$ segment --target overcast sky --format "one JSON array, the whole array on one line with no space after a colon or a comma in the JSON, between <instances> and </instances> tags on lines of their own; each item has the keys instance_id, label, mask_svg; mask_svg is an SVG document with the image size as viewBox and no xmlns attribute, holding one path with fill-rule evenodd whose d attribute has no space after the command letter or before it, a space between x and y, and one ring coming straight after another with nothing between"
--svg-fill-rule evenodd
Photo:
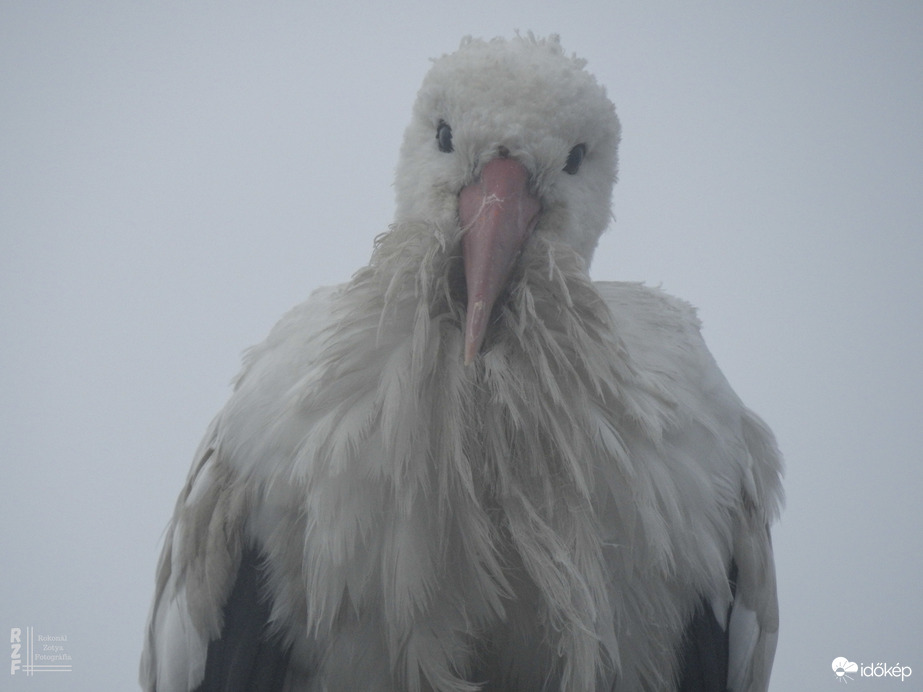
<instances>
[{"instance_id":1,"label":"overcast sky","mask_svg":"<svg viewBox=\"0 0 923 692\"><path fill-rule=\"evenodd\" d=\"M707 342L739 395L774 427L787 460L787 508L774 533L782 615L773 691L837 689L831 660L910 665L912 681L856 679L855 690L923 689L923 483L923 6L922 2L483 2L301 2L227 3L0 0L0 595L0 635L15 627L68 637L71 673L1 676L0 688L19 691L133 689L160 540L201 435L226 398L243 348L261 340L278 317L319 285L342 282L368 260L374 236L387 228L393 209L392 173L414 96L431 58L455 49L462 35L561 34L565 48L585 58L616 104L624 128L613 224L595 255L593 277L655 283L699 306Z\"/></svg>"}]
</instances>

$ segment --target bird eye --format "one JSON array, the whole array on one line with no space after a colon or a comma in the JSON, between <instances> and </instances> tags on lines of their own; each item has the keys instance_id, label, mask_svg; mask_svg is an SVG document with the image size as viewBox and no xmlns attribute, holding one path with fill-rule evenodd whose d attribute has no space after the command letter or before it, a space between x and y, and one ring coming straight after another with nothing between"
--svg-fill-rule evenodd
<instances>
[{"instance_id":1,"label":"bird eye","mask_svg":"<svg viewBox=\"0 0 923 692\"><path fill-rule=\"evenodd\" d=\"M575 146L570 152L563 170L567 173L572 175L577 173L586 153L586 145L581 143Z\"/></svg>"},{"instance_id":2,"label":"bird eye","mask_svg":"<svg viewBox=\"0 0 923 692\"><path fill-rule=\"evenodd\" d=\"M440 121L437 127L436 138L438 144L439 150L445 153L451 153L454 149L452 141L452 129L448 124L441 120Z\"/></svg>"}]
</instances>

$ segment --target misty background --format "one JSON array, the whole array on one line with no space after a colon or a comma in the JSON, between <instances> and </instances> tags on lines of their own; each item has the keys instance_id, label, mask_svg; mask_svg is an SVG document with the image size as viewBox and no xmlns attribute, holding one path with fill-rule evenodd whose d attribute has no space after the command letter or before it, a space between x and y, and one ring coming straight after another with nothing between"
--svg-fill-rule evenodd
<instances>
[{"instance_id":1,"label":"misty background","mask_svg":"<svg viewBox=\"0 0 923 692\"><path fill-rule=\"evenodd\" d=\"M923 2L787 2L417 2L369 3L67 2L0 0L0 637L15 626L67 637L70 673L0 674L0 688L19 691L133 689L161 537L205 426L225 402L243 349L261 340L279 317L318 286L345 281L368 260L375 235L386 230L393 210L392 173L415 93L432 57L454 51L463 35L561 34L565 49L583 57L615 103L624 128L613 223L594 257L593 278L646 281L698 305L706 340L735 390L775 431L787 462L787 508L774 531L782 620L772 690L838 689L831 660L910 665L915 673L900 689L923 689L923 515L920 498L923 463ZM855 690L893 690L901 682L856 677Z\"/></svg>"}]
</instances>

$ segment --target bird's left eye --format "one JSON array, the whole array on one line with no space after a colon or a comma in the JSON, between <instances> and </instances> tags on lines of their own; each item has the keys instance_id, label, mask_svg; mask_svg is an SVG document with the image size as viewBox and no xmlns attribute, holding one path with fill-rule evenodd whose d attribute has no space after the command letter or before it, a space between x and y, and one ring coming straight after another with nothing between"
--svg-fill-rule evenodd
<instances>
[{"instance_id":1,"label":"bird's left eye","mask_svg":"<svg viewBox=\"0 0 923 692\"><path fill-rule=\"evenodd\" d=\"M454 149L452 141L452 129L448 124L440 120L437 127L436 138L438 144L439 150L445 153L451 153Z\"/></svg>"},{"instance_id":2,"label":"bird's left eye","mask_svg":"<svg viewBox=\"0 0 923 692\"><path fill-rule=\"evenodd\" d=\"M565 165L563 169L566 173L573 175L577 173L585 156L586 150L586 145L581 143L572 148L569 154Z\"/></svg>"}]
</instances>

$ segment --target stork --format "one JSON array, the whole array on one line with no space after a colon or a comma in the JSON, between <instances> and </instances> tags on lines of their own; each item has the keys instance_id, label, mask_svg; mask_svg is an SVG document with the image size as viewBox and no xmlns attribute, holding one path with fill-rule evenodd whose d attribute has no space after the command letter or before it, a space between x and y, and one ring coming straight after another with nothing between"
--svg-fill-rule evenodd
<instances>
[{"instance_id":1,"label":"stork","mask_svg":"<svg viewBox=\"0 0 923 692\"><path fill-rule=\"evenodd\" d=\"M610 222L620 128L613 104L580 59L566 55L557 39L529 35L506 40L464 40L458 50L435 61L420 89L399 155L394 223L376 242L370 262L345 285L320 289L282 318L264 342L248 351L230 399L203 437L165 536L141 663L141 688L150 691L226 690L471 692L480 691L766 690L779 626L770 526L780 511L782 465L772 433L734 394L702 340L694 309L658 289L638 284L590 281L588 269L597 240Z\"/></svg>"}]
</instances>

